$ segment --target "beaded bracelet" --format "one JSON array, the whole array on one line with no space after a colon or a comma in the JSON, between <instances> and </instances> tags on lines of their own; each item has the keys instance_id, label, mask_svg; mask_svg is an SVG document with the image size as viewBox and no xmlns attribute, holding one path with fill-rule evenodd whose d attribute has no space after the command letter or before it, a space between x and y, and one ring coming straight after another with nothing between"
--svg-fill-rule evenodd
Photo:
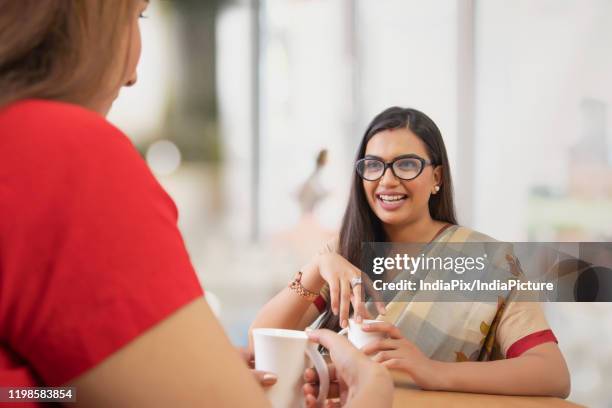
<instances>
[{"instance_id":1,"label":"beaded bracelet","mask_svg":"<svg viewBox=\"0 0 612 408\"><path fill-rule=\"evenodd\" d=\"M307 289L302 285L301 281L302 275L302 271L299 271L293 281L289 283L289 288L300 296L312 302L319 296L319 293L314 292Z\"/></svg>"}]
</instances>

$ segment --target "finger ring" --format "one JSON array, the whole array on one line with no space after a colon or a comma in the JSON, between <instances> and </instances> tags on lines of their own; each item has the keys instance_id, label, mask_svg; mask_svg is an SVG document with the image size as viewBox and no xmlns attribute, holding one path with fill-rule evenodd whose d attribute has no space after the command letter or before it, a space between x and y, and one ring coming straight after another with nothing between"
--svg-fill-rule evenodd
<instances>
[{"instance_id":1,"label":"finger ring","mask_svg":"<svg viewBox=\"0 0 612 408\"><path fill-rule=\"evenodd\" d=\"M355 277L351 279L350 284L351 288L353 288L357 286L362 284L362 280L361 277Z\"/></svg>"}]
</instances>

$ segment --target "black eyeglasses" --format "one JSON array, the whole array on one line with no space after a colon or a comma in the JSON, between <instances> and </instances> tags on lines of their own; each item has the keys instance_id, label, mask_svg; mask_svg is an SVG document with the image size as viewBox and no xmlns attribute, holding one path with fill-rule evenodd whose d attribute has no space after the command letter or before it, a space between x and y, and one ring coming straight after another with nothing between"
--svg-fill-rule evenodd
<instances>
[{"instance_id":1,"label":"black eyeglasses","mask_svg":"<svg viewBox=\"0 0 612 408\"><path fill-rule=\"evenodd\" d=\"M354 167L361 178L368 181L375 181L381 178L389 167L395 176L403 180L412 180L419 176L427 165L434 165L434 163L416 155L412 154L399 156L387 163L378 158L367 157L357 161Z\"/></svg>"}]
</instances>

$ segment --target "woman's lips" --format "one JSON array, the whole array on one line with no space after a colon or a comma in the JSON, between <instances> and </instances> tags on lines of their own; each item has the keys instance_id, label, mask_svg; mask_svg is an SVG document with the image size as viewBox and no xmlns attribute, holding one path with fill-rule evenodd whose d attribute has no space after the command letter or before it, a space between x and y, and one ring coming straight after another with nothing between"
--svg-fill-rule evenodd
<instances>
[{"instance_id":1,"label":"woman's lips","mask_svg":"<svg viewBox=\"0 0 612 408\"><path fill-rule=\"evenodd\" d=\"M387 211L393 211L399 209L407 200L407 195L403 194L376 194L376 198L378 202L383 209Z\"/></svg>"}]
</instances>

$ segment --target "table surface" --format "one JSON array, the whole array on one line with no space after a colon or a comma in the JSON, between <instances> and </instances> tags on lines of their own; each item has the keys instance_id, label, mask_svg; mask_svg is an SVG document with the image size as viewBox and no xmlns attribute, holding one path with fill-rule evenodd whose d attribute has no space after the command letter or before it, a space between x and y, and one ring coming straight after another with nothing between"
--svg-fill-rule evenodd
<instances>
[{"instance_id":1,"label":"table surface","mask_svg":"<svg viewBox=\"0 0 612 408\"><path fill-rule=\"evenodd\" d=\"M530 407L537 408L542 407L575 408L583 406L559 398L543 397L509 396L467 393L428 391L424 391L415 386L411 381L394 374L395 390L393 408L416 407L443 407L445 408L450 406L460 408L464 407L468 408L479 407Z\"/></svg>"}]
</instances>

